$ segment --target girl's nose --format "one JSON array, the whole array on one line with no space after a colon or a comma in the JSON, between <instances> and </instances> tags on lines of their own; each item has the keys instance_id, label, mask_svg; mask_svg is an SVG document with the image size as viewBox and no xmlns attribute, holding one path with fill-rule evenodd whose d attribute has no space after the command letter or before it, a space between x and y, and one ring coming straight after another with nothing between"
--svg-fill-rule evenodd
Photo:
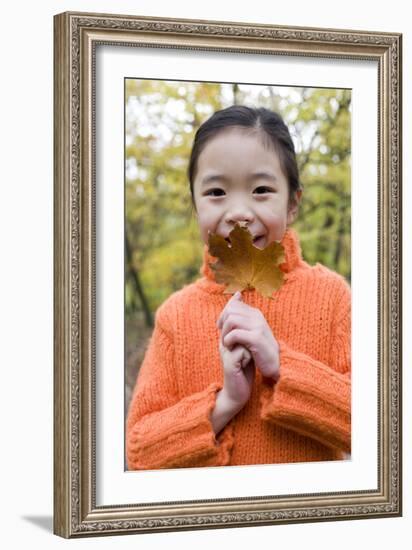
<instances>
[{"instance_id":1,"label":"girl's nose","mask_svg":"<svg viewBox=\"0 0 412 550\"><path fill-rule=\"evenodd\" d=\"M236 222L245 222L246 224L250 224L254 221L254 217L253 213L249 210L244 208L239 208L239 209L228 211L226 217L226 223L234 225Z\"/></svg>"}]
</instances>

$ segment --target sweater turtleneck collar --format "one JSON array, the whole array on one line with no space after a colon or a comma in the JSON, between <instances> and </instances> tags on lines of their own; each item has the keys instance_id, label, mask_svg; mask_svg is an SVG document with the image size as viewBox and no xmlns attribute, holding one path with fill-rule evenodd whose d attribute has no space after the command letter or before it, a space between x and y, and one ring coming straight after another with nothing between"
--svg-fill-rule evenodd
<instances>
[{"instance_id":1,"label":"sweater turtleneck collar","mask_svg":"<svg viewBox=\"0 0 412 550\"><path fill-rule=\"evenodd\" d=\"M285 260L279 267L284 273L289 274L298 266L303 264L301 249L298 236L295 230L288 227L281 241L285 251ZM208 245L204 243L203 252L203 262L199 272L204 278L200 281L203 286L207 286L208 290L212 292L216 292L220 293L224 291L225 285L216 282L213 270L209 267L209 263L213 263L216 262L216 258L210 255ZM287 281L290 277L286 274Z\"/></svg>"}]
</instances>

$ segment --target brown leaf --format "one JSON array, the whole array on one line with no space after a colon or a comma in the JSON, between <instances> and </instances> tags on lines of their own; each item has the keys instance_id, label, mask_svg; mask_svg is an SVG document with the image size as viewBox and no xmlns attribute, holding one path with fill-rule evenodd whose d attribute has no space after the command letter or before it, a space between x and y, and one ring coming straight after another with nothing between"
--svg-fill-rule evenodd
<instances>
[{"instance_id":1,"label":"brown leaf","mask_svg":"<svg viewBox=\"0 0 412 550\"><path fill-rule=\"evenodd\" d=\"M208 265L214 271L216 282L227 285L224 294L232 294L238 291L254 288L265 297L272 298L273 292L281 287L284 281L284 275L279 266L285 259L283 245L279 242L273 242L263 249L259 249L253 245L253 238L249 230L237 223L229 235L231 245L221 236L210 233L208 241L209 251L211 255L218 258L217 262Z\"/></svg>"}]
</instances>

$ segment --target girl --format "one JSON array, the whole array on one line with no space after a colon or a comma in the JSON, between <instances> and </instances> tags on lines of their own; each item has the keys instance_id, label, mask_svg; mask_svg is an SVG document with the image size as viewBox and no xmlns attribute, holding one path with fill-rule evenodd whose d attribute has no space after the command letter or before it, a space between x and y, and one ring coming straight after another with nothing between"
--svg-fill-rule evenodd
<instances>
[{"instance_id":1,"label":"girl","mask_svg":"<svg viewBox=\"0 0 412 550\"><path fill-rule=\"evenodd\" d=\"M265 464L342 459L350 451L351 431L350 415L351 321L350 288L343 277L319 264L311 266L303 260L297 234L290 226L297 216L301 192L294 148L288 129L279 115L263 108L255 109L244 106L233 106L217 112L201 125L195 136L188 171L192 200L204 245L202 277L171 295L157 310L154 329L138 377L126 421L126 450L129 469L142 469ZM286 281L270 300L252 289L230 296L223 294L225 286L217 283L209 264L217 260L208 253L209 231L227 238L236 223L246 224L253 237L255 246L262 249L274 240L282 242L286 259L281 266Z\"/></svg>"}]
</instances>

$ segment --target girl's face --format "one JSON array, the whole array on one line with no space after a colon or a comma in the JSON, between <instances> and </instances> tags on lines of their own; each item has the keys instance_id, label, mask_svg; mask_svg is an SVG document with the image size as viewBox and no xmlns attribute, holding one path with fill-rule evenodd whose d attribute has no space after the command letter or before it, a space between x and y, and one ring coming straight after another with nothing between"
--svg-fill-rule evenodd
<instances>
[{"instance_id":1,"label":"girl's face","mask_svg":"<svg viewBox=\"0 0 412 550\"><path fill-rule=\"evenodd\" d=\"M253 237L255 247L262 249L272 242L281 240L288 225L296 218L300 194L288 205L289 192L287 179L282 171L278 155L272 147L265 147L262 142L262 137L255 133L248 133L238 128L230 128L219 133L208 142L198 158L196 177L193 184L193 191L201 237L204 243L208 243L208 232L215 233L227 239L236 222L245 221Z\"/></svg>"}]
</instances>

